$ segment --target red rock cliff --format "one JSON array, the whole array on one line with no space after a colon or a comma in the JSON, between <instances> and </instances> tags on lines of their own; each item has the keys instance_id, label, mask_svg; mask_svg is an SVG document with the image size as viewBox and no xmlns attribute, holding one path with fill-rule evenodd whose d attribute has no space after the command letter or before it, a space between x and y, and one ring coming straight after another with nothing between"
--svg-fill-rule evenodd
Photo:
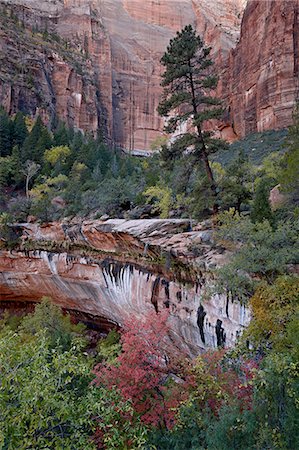
<instances>
[{"instance_id":1,"label":"red rock cliff","mask_svg":"<svg viewBox=\"0 0 299 450\"><path fill-rule=\"evenodd\" d=\"M37 108L47 117L55 113L69 124L85 130L95 130L100 126L106 135L117 144L128 149L149 149L151 143L163 130L163 121L156 112L161 94L160 81L161 69L159 61L169 41L179 29L191 22L204 37L207 43L212 45L215 57L219 64L225 60L230 49L235 46L238 37L244 0L148 0L0 0L8 15L18 19L19 28L12 24L8 30L3 24L0 39L0 52L7 61L11 56L25 65L36 91L25 88L17 68L10 67L6 79L3 75L0 80L0 101L11 113L20 107L34 114ZM60 51L49 50L49 40L52 44L58 35L66 47ZM73 64L66 60L66 53L73 54ZM33 48L38 37L40 41L36 52ZM30 46L23 45L22 41L35 42ZM41 42L46 31L47 39ZM41 93L41 100L35 92Z\"/></svg>"},{"instance_id":2,"label":"red rock cliff","mask_svg":"<svg viewBox=\"0 0 299 450\"><path fill-rule=\"evenodd\" d=\"M227 114L221 127L223 136L230 139L243 136L251 132L284 127L291 123L291 115L298 88L299 35L298 24L298 0L249 0L242 21L241 38L238 44L241 20L247 0L41 0L0 0L0 4L8 14L19 21L18 30L5 26L6 21L2 14L0 34L0 58L11 65L2 64L0 70L0 101L12 113L19 107L33 114L38 110L45 117L52 118L56 115L75 127L95 132L99 127L111 141L129 150L149 150L152 141L163 131L163 121L156 112L161 93L160 82L161 68L158 62L171 37L186 24L191 23L211 46L220 76L219 93L227 107ZM53 44L58 35L61 40L59 48ZM25 71L28 76L24 83ZM46 32L47 39L42 38Z\"/></svg>"},{"instance_id":3,"label":"red rock cliff","mask_svg":"<svg viewBox=\"0 0 299 450\"><path fill-rule=\"evenodd\" d=\"M103 0L100 11L104 25L110 36L112 53L114 136L115 141L130 150L139 150L149 149L152 141L160 134L164 125L163 120L157 115L157 107L161 97L161 68L159 61L169 42L176 32L189 23L196 27L207 43L213 47L214 55L219 65L225 60L230 49L234 47L239 35L240 21L243 2L239 0L182 0L178 1L168 0L153 0L149 1L131 0Z\"/></svg>"},{"instance_id":4,"label":"red rock cliff","mask_svg":"<svg viewBox=\"0 0 299 450\"><path fill-rule=\"evenodd\" d=\"M220 86L222 96L229 109L229 121L238 136L244 136L252 132L288 127L291 123L295 99L298 98L299 56L299 0L249 0L242 21L240 41L230 55L229 64Z\"/></svg>"},{"instance_id":5,"label":"red rock cliff","mask_svg":"<svg viewBox=\"0 0 299 450\"><path fill-rule=\"evenodd\" d=\"M111 52L109 39L100 20L100 16L93 12L89 1L84 1L40 0L0 0L0 7L0 102L8 112L13 113L20 109L34 116L38 113L50 124L58 118L63 120L69 125L81 130L95 132L100 128L104 135L111 138L112 108Z\"/></svg>"}]
</instances>

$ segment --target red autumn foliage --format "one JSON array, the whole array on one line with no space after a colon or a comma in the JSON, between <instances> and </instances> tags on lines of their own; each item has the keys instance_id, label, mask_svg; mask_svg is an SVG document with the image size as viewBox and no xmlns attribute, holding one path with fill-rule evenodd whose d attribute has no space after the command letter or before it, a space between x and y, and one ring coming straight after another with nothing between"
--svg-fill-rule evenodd
<instances>
[{"instance_id":1,"label":"red autumn foliage","mask_svg":"<svg viewBox=\"0 0 299 450\"><path fill-rule=\"evenodd\" d=\"M169 330L167 323L168 311L157 314L152 312L146 315L142 321L138 321L134 318L126 322L121 338L122 352L116 359L114 364L99 364L94 371L96 377L95 382L109 389L118 389L124 400L130 400L134 411L128 418L121 412L121 421L127 421L133 423L137 418L150 427L164 427L171 429L175 423L176 412L181 402L189 397L197 402L202 410L209 408L214 415L218 417L221 406L238 404L241 410L251 409L252 397L252 386L250 382L254 375L255 364L251 361L239 360L236 366L236 360L230 361L226 354L225 350L207 352L192 362L183 357L179 359L174 355L170 358L166 351L167 343L166 337ZM177 375L176 381L173 380L173 375Z\"/></svg>"},{"instance_id":2,"label":"red autumn foliage","mask_svg":"<svg viewBox=\"0 0 299 450\"><path fill-rule=\"evenodd\" d=\"M165 350L165 337L168 331L167 318L169 313L165 311L158 314L152 312L146 315L142 322L132 319L126 322L121 338L122 352L118 357L115 364L98 365L94 371L97 384L102 384L110 389L117 387L125 400L131 399L134 410L143 422L151 426L165 426L169 429L174 423L174 408L178 405L181 398L179 386L175 383L168 383L167 389L166 384L170 370L169 359Z\"/></svg>"},{"instance_id":3,"label":"red autumn foliage","mask_svg":"<svg viewBox=\"0 0 299 450\"><path fill-rule=\"evenodd\" d=\"M225 356L226 350L211 351L201 355L200 364L196 364L192 367L188 378L189 388L189 394L196 398L202 408L208 407L217 417L221 407L225 404L231 405L238 404L241 410L251 409L253 389L251 381L254 376L256 365L252 360L240 360L237 367L229 363Z\"/></svg>"}]
</instances>

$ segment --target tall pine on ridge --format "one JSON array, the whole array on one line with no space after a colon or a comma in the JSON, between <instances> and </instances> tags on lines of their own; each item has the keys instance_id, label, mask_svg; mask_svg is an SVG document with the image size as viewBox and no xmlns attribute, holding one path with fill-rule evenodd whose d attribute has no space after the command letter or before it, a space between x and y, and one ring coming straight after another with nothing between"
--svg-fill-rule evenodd
<instances>
[{"instance_id":1,"label":"tall pine on ridge","mask_svg":"<svg viewBox=\"0 0 299 450\"><path fill-rule=\"evenodd\" d=\"M187 25L183 30L177 33L176 37L171 40L161 60L162 64L165 68L161 85L164 89L163 98L158 107L159 115L169 117L165 131L169 133L175 133L180 125L191 121L192 125L191 129L181 133L169 147L164 149L163 157L167 160L172 160L191 156L196 164L203 162L213 200L213 212L218 213L217 188L209 159L209 155L225 145L223 141L212 137L212 133L203 130L203 123L208 120L219 118L222 112L219 100L211 95L211 91L217 87L217 77L212 73L211 69L213 62L210 56L211 48L205 46L203 42L191 25Z\"/></svg>"}]
</instances>

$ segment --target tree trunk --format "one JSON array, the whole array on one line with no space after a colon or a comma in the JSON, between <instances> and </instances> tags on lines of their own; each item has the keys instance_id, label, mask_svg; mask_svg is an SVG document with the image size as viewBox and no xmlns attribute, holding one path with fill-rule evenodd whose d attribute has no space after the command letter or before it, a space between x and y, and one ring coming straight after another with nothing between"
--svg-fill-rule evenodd
<instances>
[{"instance_id":1,"label":"tree trunk","mask_svg":"<svg viewBox=\"0 0 299 450\"><path fill-rule=\"evenodd\" d=\"M241 206L242 202L240 198L238 198L236 208L239 215L240 215L241 211Z\"/></svg>"},{"instance_id":2,"label":"tree trunk","mask_svg":"<svg viewBox=\"0 0 299 450\"><path fill-rule=\"evenodd\" d=\"M26 197L28 200L29 196L29 176L27 176L26 179Z\"/></svg>"},{"instance_id":3,"label":"tree trunk","mask_svg":"<svg viewBox=\"0 0 299 450\"><path fill-rule=\"evenodd\" d=\"M217 214L219 210L219 208L217 200L217 193L216 186L214 178L209 161L208 157L206 153L205 149L202 149L202 158L204 162L207 175L214 200L213 205L213 214Z\"/></svg>"},{"instance_id":4,"label":"tree trunk","mask_svg":"<svg viewBox=\"0 0 299 450\"><path fill-rule=\"evenodd\" d=\"M208 157L206 147L202 133L200 125L197 125L197 131L201 144L201 157L204 162L205 168L210 185L210 189L211 189L214 200L213 205L213 214L216 216L219 210L217 199L217 194L216 185ZM197 109L195 91L193 78L191 73L190 80L192 99L193 113L195 118L197 115ZM190 68L191 66L189 61Z\"/></svg>"}]
</instances>

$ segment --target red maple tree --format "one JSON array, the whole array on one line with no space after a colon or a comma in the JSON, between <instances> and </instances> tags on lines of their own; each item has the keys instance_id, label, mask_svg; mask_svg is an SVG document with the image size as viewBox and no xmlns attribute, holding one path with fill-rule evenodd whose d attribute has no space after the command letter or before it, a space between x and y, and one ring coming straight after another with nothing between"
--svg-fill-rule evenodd
<instances>
[{"instance_id":1,"label":"red maple tree","mask_svg":"<svg viewBox=\"0 0 299 450\"><path fill-rule=\"evenodd\" d=\"M169 358L166 352L165 338L169 330L167 323L168 311L164 311L160 313L151 312L147 313L142 320L130 319L125 323L124 330L121 337L122 351L113 364L100 364L95 368L96 382L110 388L117 387L125 400L130 399L136 413L145 424L152 426L164 426L170 429L174 423L174 409L178 404L181 398L180 392L181 390L177 383L171 381Z\"/></svg>"}]
</instances>

